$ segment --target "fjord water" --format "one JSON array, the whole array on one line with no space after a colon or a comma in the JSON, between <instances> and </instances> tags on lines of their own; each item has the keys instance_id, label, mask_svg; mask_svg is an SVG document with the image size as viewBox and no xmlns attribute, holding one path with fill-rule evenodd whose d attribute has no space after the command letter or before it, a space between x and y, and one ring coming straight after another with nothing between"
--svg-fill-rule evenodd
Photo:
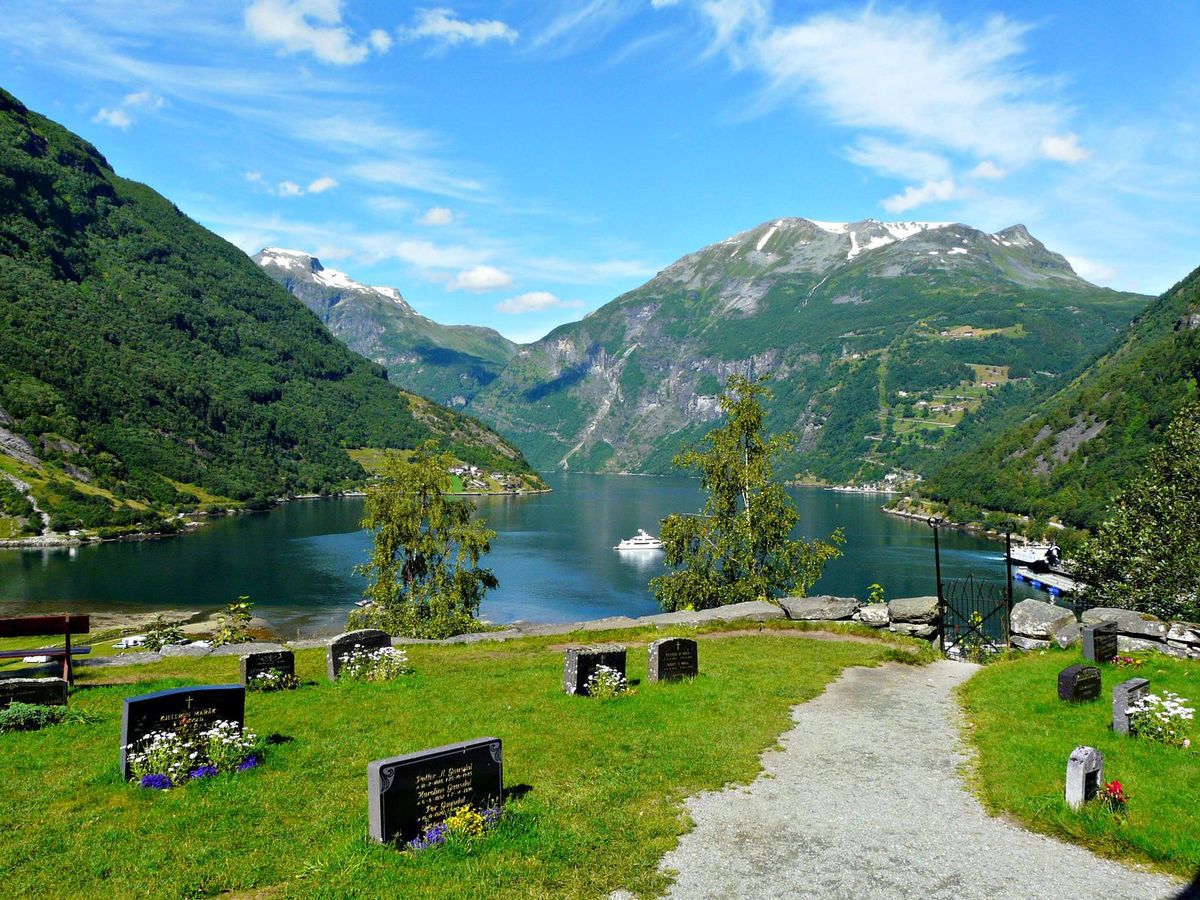
<instances>
[{"instance_id":1,"label":"fjord water","mask_svg":"<svg viewBox=\"0 0 1200 900\"><path fill-rule=\"evenodd\" d=\"M367 558L371 537L358 527L363 505L361 497L291 502L269 512L216 518L193 534L171 539L98 544L68 550L0 550L0 610L7 614L57 610L88 612L216 608L244 594L253 598L257 612L286 637L340 631L365 582L351 570ZM487 561L501 582L483 603L482 617L497 623L519 620L558 622L659 612L646 583L664 570L661 552L617 553L612 547L641 528L657 534L661 518L672 512L698 512L703 499L698 481L681 478L553 474L545 477L554 489L550 494L475 498L480 513L498 533ZM882 514L880 495L841 494L813 487L790 489L801 514L800 534L808 538L826 535L839 526L845 529L844 556L829 565L813 592L865 598L870 583L881 582L890 598L935 593L932 532L925 524ZM942 530L942 560L945 579L973 573L1003 582L1003 546L972 535Z\"/></svg>"}]
</instances>

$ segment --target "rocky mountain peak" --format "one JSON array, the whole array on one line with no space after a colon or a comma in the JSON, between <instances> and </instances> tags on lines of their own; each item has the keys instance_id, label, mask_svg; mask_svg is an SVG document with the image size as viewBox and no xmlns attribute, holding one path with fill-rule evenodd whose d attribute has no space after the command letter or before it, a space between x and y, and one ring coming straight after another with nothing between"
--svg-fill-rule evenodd
<instances>
[{"instance_id":1,"label":"rocky mountain peak","mask_svg":"<svg viewBox=\"0 0 1200 900\"><path fill-rule=\"evenodd\" d=\"M274 270L274 274L283 277L276 280L310 285L319 289L326 289L339 295L347 293L377 296L397 305L410 314L417 315L397 289L392 287L367 285L356 281L345 273L338 270L325 267L317 257L304 251L267 247L251 258L261 267ZM330 305L339 301L338 297L329 297Z\"/></svg>"}]
</instances>

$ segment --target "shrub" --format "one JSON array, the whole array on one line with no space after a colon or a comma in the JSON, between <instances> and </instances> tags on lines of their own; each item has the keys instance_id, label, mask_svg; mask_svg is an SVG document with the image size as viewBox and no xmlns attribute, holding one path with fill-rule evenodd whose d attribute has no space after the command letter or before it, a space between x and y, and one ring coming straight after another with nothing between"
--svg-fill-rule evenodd
<instances>
[{"instance_id":1,"label":"shrub","mask_svg":"<svg viewBox=\"0 0 1200 900\"><path fill-rule=\"evenodd\" d=\"M342 665L338 673L339 680L370 682L380 682L392 680L412 673L413 669L408 664L406 652L394 647L385 647L374 650L367 650L356 644L354 648L342 658Z\"/></svg>"},{"instance_id":2,"label":"shrub","mask_svg":"<svg viewBox=\"0 0 1200 900\"><path fill-rule=\"evenodd\" d=\"M48 706L19 702L15 702L0 711L0 732L36 730L62 721L66 716L67 708L60 706Z\"/></svg>"},{"instance_id":3,"label":"shrub","mask_svg":"<svg viewBox=\"0 0 1200 900\"><path fill-rule=\"evenodd\" d=\"M586 682L588 696L603 700L616 698L626 693L628 688L625 676L614 668L604 665L599 665L589 676Z\"/></svg>"},{"instance_id":4,"label":"shrub","mask_svg":"<svg viewBox=\"0 0 1200 900\"><path fill-rule=\"evenodd\" d=\"M229 604L225 611L217 615L218 625L213 635L212 643L214 647L230 644L244 643L252 640L249 631L252 604L248 596L239 596L237 600Z\"/></svg>"},{"instance_id":5,"label":"shrub","mask_svg":"<svg viewBox=\"0 0 1200 900\"><path fill-rule=\"evenodd\" d=\"M145 648L154 651L160 651L163 646L177 644L184 639L180 621L166 621L160 613L155 618L147 630L144 643Z\"/></svg>"}]
</instances>

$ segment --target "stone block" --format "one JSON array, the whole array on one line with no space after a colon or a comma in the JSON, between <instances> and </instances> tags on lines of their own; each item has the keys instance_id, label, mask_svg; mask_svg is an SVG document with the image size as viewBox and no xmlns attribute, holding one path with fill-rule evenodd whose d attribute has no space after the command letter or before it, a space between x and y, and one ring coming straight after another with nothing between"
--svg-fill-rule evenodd
<instances>
[{"instance_id":1,"label":"stone block","mask_svg":"<svg viewBox=\"0 0 1200 900\"><path fill-rule=\"evenodd\" d=\"M1010 636L1010 642L1011 646L1023 651L1043 650L1048 649L1051 645L1051 641L1042 639L1032 638L1015 634Z\"/></svg>"},{"instance_id":2,"label":"stone block","mask_svg":"<svg viewBox=\"0 0 1200 900\"><path fill-rule=\"evenodd\" d=\"M863 624L875 628L884 628L888 626L890 621L890 613L886 603L864 605L858 611L855 617Z\"/></svg>"},{"instance_id":3,"label":"stone block","mask_svg":"<svg viewBox=\"0 0 1200 900\"><path fill-rule=\"evenodd\" d=\"M1161 641L1166 639L1169 624L1151 615L1125 609L1097 607L1084 612L1081 618L1084 625L1110 621L1116 622L1119 632L1126 635Z\"/></svg>"},{"instance_id":4,"label":"stone block","mask_svg":"<svg viewBox=\"0 0 1200 900\"><path fill-rule=\"evenodd\" d=\"M899 623L932 624L937 623L939 616L938 598L934 596L903 598L893 600L888 603L890 621L894 624Z\"/></svg>"},{"instance_id":5,"label":"stone block","mask_svg":"<svg viewBox=\"0 0 1200 900\"><path fill-rule=\"evenodd\" d=\"M933 624L925 624L901 622L897 623L893 622L888 630L896 633L910 636L930 639L936 637L938 630L937 626Z\"/></svg>"},{"instance_id":6,"label":"stone block","mask_svg":"<svg viewBox=\"0 0 1200 900\"><path fill-rule=\"evenodd\" d=\"M1200 624L1181 622L1171 622L1166 637L1168 641L1174 643L1200 646Z\"/></svg>"},{"instance_id":7,"label":"stone block","mask_svg":"<svg viewBox=\"0 0 1200 900\"><path fill-rule=\"evenodd\" d=\"M1073 809L1081 809L1087 801L1095 797L1103 783L1103 754L1093 747L1079 746L1070 755L1067 766L1065 789L1065 802Z\"/></svg>"},{"instance_id":8,"label":"stone block","mask_svg":"<svg viewBox=\"0 0 1200 900\"><path fill-rule=\"evenodd\" d=\"M1065 649L1080 643L1082 630L1080 623L1073 620L1055 629L1053 636L1053 640L1060 648Z\"/></svg>"},{"instance_id":9,"label":"stone block","mask_svg":"<svg viewBox=\"0 0 1200 900\"><path fill-rule=\"evenodd\" d=\"M862 605L857 599L824 595L812 597L789 597L780 599L780 605L788 618L794 620L819 620L828 621L847 620L853 617Z\"/></svg>"},{"instance_id":10,"label":"stone block","mask_svg":"<svg viewBox=\"0 0 1200 900\"><path fill-rule=\"evenodd\" d=\"M1019 602L1013 607L1010 617L1010 631L1015 634L1047 641L1053 637L1056 630L1076 621L1073 611L1039 600L1027 599Z\"/></svg>"}]
</instances>

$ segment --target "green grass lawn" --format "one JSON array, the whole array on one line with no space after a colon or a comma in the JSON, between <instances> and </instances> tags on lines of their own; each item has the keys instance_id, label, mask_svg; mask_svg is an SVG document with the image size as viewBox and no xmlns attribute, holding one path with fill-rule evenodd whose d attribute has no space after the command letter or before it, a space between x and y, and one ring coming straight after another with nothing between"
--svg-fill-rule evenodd
<instances>
[{"instance_id":1,"label":"green grass lawn","mask_svg":"<svg viewBox=\"0 0 1200 900\"><path fill-rule=\"evenodd\" d=\"M1149 678L1151 692L1172 691L1200 705L1200 663L1147 654L1140 669L1101 665L1103 684L1100 700L1076 706L1057 700L1057 674L1062 668L1082 661L1079 651L1028 654L989 665L961 688L961 697L970 725L968 734L978 751L974 780L980 797L989 811L1011 815L1027 826L1086 846L1103 855L1144 864L1190 879L1200 868L1200 753L1196 752L1200 729L1192 722L1193 746L1188 752L1110 731L1112 686L1131 677ZM1077 745L1094 746L1104 754L1104 780L1121 780L1131 800L1123 818L1090 806L1076 813L1063 802L1066 760Z\"/></svg>"},{"instance_id":2,"label":"green grass lawn","mask_svg":"<svg viewBox=\"0 0 1200 900\"><path fill-rule=\"evenodd\" d=\"M651 896L666 885L657 862L687 827L681 800L699 791L751 780L759 770L759 756L789 725L789 706L815 696L848 665L871 665L900 654L891 646L779 636L728 636L700 641L700 677L688 683L636 686L634 695L604 703L561 692L561 638L483 645L408 648L417 675L388 685L330 684L324 680L324 651L299 651L296 671L305 685L296 692L247 696L247 726L261 735L281 734L291 741L271 748L264 766L248 774L223 776L160 794L124 784L117 767L121 697L177 686L236 681L237 657L170 660L150 666L81 671L70 705L100 717L95 723L59 725L40 732L0 734L5 786L0 803L0 863L6 895L187 896L242 890L256 896L599 897L620 886ZM367 836L366 765L375 759L487 735L504 741L506 786L531 786L498 829L471 848L445 848L414 855L374 845ZM646 679L646 649L630 647L629 678Z\"/></svg>"}]
</instances>

